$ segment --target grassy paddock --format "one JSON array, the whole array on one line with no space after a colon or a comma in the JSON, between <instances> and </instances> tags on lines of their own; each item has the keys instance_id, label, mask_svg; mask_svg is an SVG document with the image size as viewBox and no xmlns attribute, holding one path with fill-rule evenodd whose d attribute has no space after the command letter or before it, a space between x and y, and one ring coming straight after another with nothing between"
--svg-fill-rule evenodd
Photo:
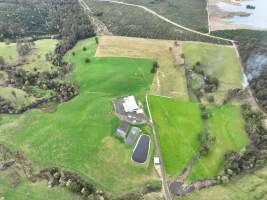
<instances>
[{"instance_id":1,"label":"grassy paddock","mask_svg":"<svg viewBox=\"0 0 267 200\"><path fill-rule=\"evenodd\" d=\"M176 200L210 200L208 199L217 200L263 200L267 199L267 186L266 188L267 180L267 168L262 169L256 172L256 173L244 175L233 180L230 183L216 186L196 192L190 195L183 197L178 197L174 199Z\"/></svg>"},{"instance_id":2,"label":"grassy paddock","mask_svg":"<svg viewBox=\"0 0 267 200\"><path fill-rule=\"evenodd\" d=\"M157 40L137 38L122 37L112 36L103 36L101 38L99 47L97 50L96 55L99 57L114 57L112 56L120 57L143 58L147 58L152 59L157 61L160 66L156 75L153 82L151 89L151 93L154 94L174 97L177 98L187 100L188 98L186 82L184 72L182 68L176 68L174 64L174 59L169 47L174 47L174 41L168 40ZM181 62L178 59L177 62ZM175 52L178 54L180 52ZM180 50L180 48L177 49Z\"/></svg>"},{"instance_id":3,"label":"grassy paddock","mask_svg":"<svg viewBox=\"0 0 267 200\"><path fill-rule=\"evenodd\" d=\"M18 55L17 51L16 50L16 45L15 43L7 44L3 42L0 42L0 56L2 56L7 64L10 64L17 60L19 56Z\"/></svg>"},{"instance_id":4,"label":"grassy paddock","mask_svg":"<svg viewBox=\"0 0 267 200\"><path fill-rule=\"evenodd\" d=\"M216 141L210 149L210 153L206 156L201 158L196 165L193 166L192 173L189 177L190 181L199 180L216 176L223 170L224 160L224 154L230 150L239 151L245 147L249 142L247 135L244 128L244 122L242 116L241 111L239 106L226 105L221 107L212 107L209 109L212 115L212 116L207 122L207 128L211 134L211 135L216 137Z\"/></svg>"},{"instance_id":5,"label":"grassy paddock","mask_svg":"<svg viewBox=\"0 0 267 200\"><path fill-rule=\"evenodd\" d=\"M45 56L47 53L51 53L53 54L55 49L58 42L58 40L47 39L44 39L40 40L34 41L35 45L33 48L33 49L26 58L29 63L29 64L22 65L21 67L27 71L31 71L31 73L35 69L40 72L49 71L50 71L54 69L54 67L50 62L46 60Z\"/></svg>"},{"instance_id":6,"label":"grassy paddock","mask_svg":"<svg viewBox=\"0 0 267 200\"><path fill-rule=\"evenodd\" d=\"M70 78L80 86L80 93L77 97L70 101L59 105L55 112L46 113L38 110L33 110L18 116L2 115L0 134L0 142L5 144L14 149L23 151L28 158L35 164L35 168L38 169L50 166L59 166L65 169L74 171L91 180L101 189L114 195L125 193L138 190L148 181L157 180L152 167L152 162L148 165L138 165L131 161L132 148L128 148L118 140L112 136L119 123L114 111L112 103L112 99L127 95L134 95L140 99L144 98L145 93L149 90L153 77L150 71L152 64L152 60L140 59L118 58L100 58L94 57L95 51L97 46L94 39L88 39L78 43L75 48L66 55L65 59L76 65L74 72ZM85 62L85 58L91 58L90 64ZM76 52L75 57L71 53ZM84 46L87 50L83 51Z\"/></svg>"},{"instance_id":7,"label":"grassy paddock","mask_svg":"<svg viewBox=\"0 0 267 200\"><path fill-rule=\"evenodd\" d=\"M212 77L216 77L219 81L219 86L218 90L214 94L215 100L217 103L221 103L226 94L229 89L238 88L242 88L243 77L241 65L239 60L236 55L235 50L231 47L229 47L204 43L190 42L183 42L183 52L186 58L186 64L190 67L194 66L198 60L201 64L200 68L202 68L207 75L211 75Z\"/></svg>"},{"instance_id":8,"label":"grassy paddock","mask_svg":"<svg viewBox=\"0 0 267 200\"><path fill-rule=\"evenodd\" d=\"M17 173L18 172L8 170L4 170L6 171L0 172L0 197L4 197L5 199L16 200L14 199L25 200L49 200L53 199L62 200L80 200L79 196L71 193L66 189L62 187L58 187L50 188L47 187L47 183L44 181L41 182L31 183L24 177L19 177L19 183L16 187L12 186L14 181L14 177ZM20 173L19 176L21 175Z\"/></svg>"},{"instance_id":9,"label":"grassy paddock","mask_svg":"<svg viewBox=\"0 0 267 200\"><path fill-rule=\"evenodd\" d=\"M167 174L172 177L179 174L181 171L188 163L196 153L201 143L197 140L197 134L203 130L203 125L200 116L200 112L199 105L195 103L180 101L175 100L167 98L154 96L149 97L150 106L154 122L156 126L160 142L161 149L166 170Z\"/></svg>"}]
</instances>

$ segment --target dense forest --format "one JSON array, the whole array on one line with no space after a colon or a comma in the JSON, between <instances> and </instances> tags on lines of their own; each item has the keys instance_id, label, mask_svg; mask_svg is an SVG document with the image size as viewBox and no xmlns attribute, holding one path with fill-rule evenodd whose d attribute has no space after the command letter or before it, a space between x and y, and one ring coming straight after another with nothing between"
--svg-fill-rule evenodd
<instances>
[{"instance_id":1,"label":"dense forest","mask_svg":"<svg viewBox=\"0 0 267 200\"><path fill-rule=\"evenodd\" d=\"M4 0L0 2L0 31L2 39L7 38L14 39L20 37L35 37L45 35L58 35L64 37L71 35L75 35L77 37L86 37L94 34L94 31L89 19L85 14L83 10L80 6L78 0L41 0L43 1L35 0Z\"/></svg>"}]
</instances>

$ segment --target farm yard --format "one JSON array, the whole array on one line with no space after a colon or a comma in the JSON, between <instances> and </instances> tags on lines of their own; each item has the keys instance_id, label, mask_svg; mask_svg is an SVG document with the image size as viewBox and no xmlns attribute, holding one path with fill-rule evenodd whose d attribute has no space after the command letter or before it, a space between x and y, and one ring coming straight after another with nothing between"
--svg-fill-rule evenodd
<instances>
[{"instance_id":1,"label":"farm yard","mask_svg":"<svg viewBox=\"0 0 267 200\"><path fill-rule=\"evenodd\" d=\"M142 141L146 146L141 150L136 143L129 145L114 135L120 123L119 119L115 114L113 100L132 95L145 106L145 97L147 93L152 116L159 139L164 164L168 181L173 181L190 163L192 167L185 181L188 183L218 176L223 170L225 153L231 150L242 151L249 142L245 130L240 105L221 104L229 89L242 88L242 73L241 66L232 47L193 42L180 42L172 40L161 40L137 38L130 38L118 36L103 36L80 41L64 57L64 61L74 64L73 72L64 78L79 86L79 95L71 100L60 104L49 104L41 109L32 110L20 115L2 115L0 119L0 143L5 145L14 151L21 151L32 162L34 170L38 171L46 167L59 166L66 170L76 172L84 178L91 181L97 187L113 197L117 197L131 192L135 192L149 184L160 181L153 167L153 157L155 153L154 138L152 138L150 126L144 125L135 125L142 130L140 134L149 134L151 140ZM205 112L209 113L208 119L203 119L203 105L189 99L188 82L185 69L192 69L197 66L202 69L204 74L217 78L219 82L218 90L212 93L216 99L211 105L204 97ZM35 42L34 48L27 58L28 64L22 65L23 69L31 71L49 71L54 69L53 65L45 59L45 55L54 49L58 40L41 40ZM15 90L16 96L12 95L14 88L5 87L0 94L19 106L35 100L21 90ZM207 155L200 155L200 150L203 144L198 136L207 130L215 140ZM17 195L27 187L40 188L40 193L44 191L42 183L31 184L24 179L13 195ZM58 196L63 188L58 188L53 195ZM185 57L185 66L181 65L182 53ZM156 72L152 71L155 61L158 65ZM33 193L31 198L39 198ZM3 187L7 187L7 183L3 183ZM144 199L150 199L149 194ZM37 64L40 68L34 69ZM65 199L70 198L68 193ZM40 90L36 93L45 92ZM7 195L11 195L8 190Z\"/></svg>"},{"instance_id":2,"label":"farm yard","mask_svg":"<svg viewBox=\"0 0 267 200\"><path fill-rule=\"evenodd\" d=\"M1 115L0 142L6 145L12 149L22 151L33 164L35 170L51 166L60 166L67 170L71 170L80 174L84 178L92 180L95 185L106 192L114 195L118 195L134 191L143 186L148 182L154 181L158 180L150 163L141 166L131 161L132 148L128 148L124 145L112 135L119 123L114 113L112 102L114 98L132 94L139 98L144 98L145 93L149 90L153 79L153 75L150 71L152 66L152 60L142 59L118 58L104 58L94 57L97 45L94 38L78 42L78 45L65 56L65 60L75 64L76 68L70 78L76 82L80 87L80 95L68 102L63 103L55 107L42 110L33 110L21 115ZM85 62L86 57L90 59L90 63ZM49 112L45 110L53 110Z\"/></svg>"},{"instance_id":3,"label":"farm yard","mask_svg":"<svg viewBox=\"0 0 267 200\"><path fill-rule=\"evenodd\" d=\"M151 59L156 60L159 66L158 70L154 78L150 93L152 94L168 96L172 97L186 100L188 99L186 82L185 75L183 69L178 66L175 66L175 63L172 50L171 52L169 48L176 49L175 54L177 54L176 62L180 64L180 47L175 47L174 41L169 40L157 40L137 38L132 38L113 36L104 36L101 37L99 46L96 53L97 57L112 57L114 56L119 57L142 58Z\"/></svg>"}]
</instances>

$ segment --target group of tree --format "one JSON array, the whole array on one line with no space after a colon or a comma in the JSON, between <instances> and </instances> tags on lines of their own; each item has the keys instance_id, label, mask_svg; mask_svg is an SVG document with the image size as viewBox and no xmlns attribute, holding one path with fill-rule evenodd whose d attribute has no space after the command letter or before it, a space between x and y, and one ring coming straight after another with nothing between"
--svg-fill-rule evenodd
<instances>
[{"instance_id":1,"label":"group of tree","mask_svg":"<svg viewBox=\"0 0 267 200\"><path fill-rule=\"evenodd\" d=\"M242 111L243 117L245 121L245 128L248 135L250 139L250 144L244 149L240 152L229 151L225 155L225 175L224 179L229 179L236 175L237 175L245 171L252 171L259 168L264 166L267 162L267 131L264 127L262 121L265 119L262 113L257 111L253 111L250 105L242 105Z\"/></svg>"},{"instance_id":2,"label":"group of tree","mask_svg":"<svg viewBox=\"0 0 267 200\"><path fill-rule=\"evenodd\" d=\"M264 70L263 70L261 74L257 77L253 79L250 83L252 89L253 89L255 97L257 98L258 102L265 111L266 113L267 111L267 68Z\"/></svg>"}]
</instances>

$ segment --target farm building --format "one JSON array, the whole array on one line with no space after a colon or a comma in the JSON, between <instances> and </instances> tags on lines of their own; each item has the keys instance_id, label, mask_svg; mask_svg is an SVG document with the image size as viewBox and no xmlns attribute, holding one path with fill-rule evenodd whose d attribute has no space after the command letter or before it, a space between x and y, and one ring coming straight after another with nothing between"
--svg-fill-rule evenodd
<instances>
[{"instance_id":1,"label":"farm building","mask_svg":"<svg viewBox=\"0 0 267 200\"><path fill-rule=\"evenodd\" d=\"M135 142L141 131L140 128L136 127L132 127L129 133L125 143L129 146L133 145Z\"/></svg>"},{"instance_id":2,"label":"farm building","mask_svg":"<svg viewBox=\"0 0 267 200\"><path fill-rule=\"evenodd\" d=\"M139 110L140 109L136 102L135 97L133 96L127 96L129 97L125 97L124 100L123 105L125 112L135 112Z\"/></svg>"},{"instance_id":3,"label":"farm building","mask_svg":"<svg viewBox=\"0 0 267 200\"><path fill-rule=\"evenodd\" d=\"M148 122L148 118L145 114L143 109L141 103L139 105L136 101L135 97L133 96L127 96L129 97L125 97L116 99L113 100L113 103L116 115L120 118L121 121L125 121L131 124L144 124Z\"/></svg>"},{"instance_id":4,"label":"farm building","mask_svg":"<svg viewBox=\"0 0 267 200\"><path fill-rule=\"evenodd\" d=\"M129 124L126 122L121 122L121 123L117 129L115 135L121 138L126 139L127 134L129 129Z\"/></svg>"}]
</instances>

